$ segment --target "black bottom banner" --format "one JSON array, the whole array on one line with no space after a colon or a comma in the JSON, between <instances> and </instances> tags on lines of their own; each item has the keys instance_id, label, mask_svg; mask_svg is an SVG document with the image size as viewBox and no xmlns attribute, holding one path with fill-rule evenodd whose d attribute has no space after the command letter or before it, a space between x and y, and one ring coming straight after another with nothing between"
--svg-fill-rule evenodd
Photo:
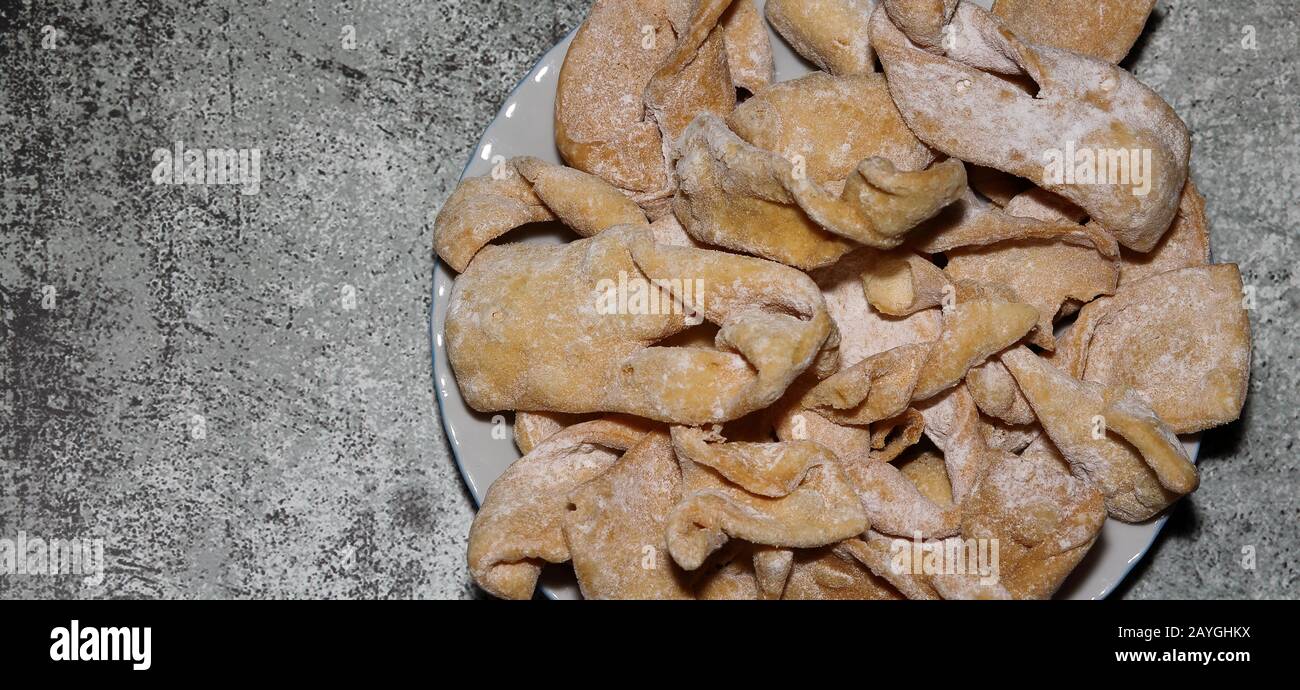
<instances>
[{"instance_id":1,"label":"black bottom banner","mask_svg":"<svg viewBox=\"0 0 1300 690\"><path fill-rule=\"evenodd\" d=\"M37 678L118 676L118 680L254 678L273 676L334 679L354 673L418 673L424 680L504 670L512 677L551 676L560 669L593 670L624 659L662 669L684 663L678 673L705 660L725 674L752 672L770 665L814 668L874 663L917 668L921 679L932 673L984 668L994 676L1024 672L1040 664L1055 675L1026 677L1071 679L1074 673L1159 674L1236 674L1285 668L1297 657L1283 646L1290 636L1286 610L1297 613L1297 602L1217 602L983 603L979 602L673 603L442 602L106 601L9 602L1 602L0 655L7 670L38 672Z\"/></svg>"}]
</instances>

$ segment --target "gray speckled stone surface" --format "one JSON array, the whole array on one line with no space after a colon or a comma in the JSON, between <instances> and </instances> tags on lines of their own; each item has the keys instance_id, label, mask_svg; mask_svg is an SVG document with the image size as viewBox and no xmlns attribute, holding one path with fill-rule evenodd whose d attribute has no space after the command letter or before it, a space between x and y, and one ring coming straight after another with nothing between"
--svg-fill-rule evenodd
<instances>
[{"instance_id":1,"label":"gray speckled stone surface","mask_svg":"<svg viewBox=\"0 0 1300 690\"><path fill-rule=\"evenodd\" d=\"M0 538L84 536L105 539L108 574L99 586L71 577L0 576L3 597L475 597L462 557L472 510L442 436L431 386L426 325L432 265L430 213L447 197L473 144L517 79L584 15L585 0L307 3L185 0L80 9L47 3L15 3L0 14L0 505ZM1300 278L1294 273L1300 217L1300 119L1296 4L1291 0L1232 3L1164 0L1128 65L1174 105L1194 131L1193 171L1209 205L1216 260L1238 262L1257 296L1252 393L1242 420L1205 436L1202 489L1179 505L1156 546L1119 592L1124 597L1293 597L1300 577L1300 463L1296 459ZM179 140L193 147L261 149L261 193L245 197L232 187L155 187L150 154ZM1256 569L1241 567L1242 547L1255 547ZM356 49L342 47L346 25L356 29ZM1252 30L1257 50L1241 44Z\"/></svg>"}]
</instances>

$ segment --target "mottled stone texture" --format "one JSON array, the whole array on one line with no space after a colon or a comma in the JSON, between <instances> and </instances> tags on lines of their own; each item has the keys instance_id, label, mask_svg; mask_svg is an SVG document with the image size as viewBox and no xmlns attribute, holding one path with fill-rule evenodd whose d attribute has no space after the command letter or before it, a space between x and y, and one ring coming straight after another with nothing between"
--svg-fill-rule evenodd
<instances>
[{"instance_id":1,"label":"mottled stone texture","mask_svg":"<svg viewBox=\"0 0 1300 690\"><path fill-rule=\"evenodd\" d=\"M515 81L579 20L588 4L580 0L305 2L6 3L0 21L0 536L103 537L108 575L99 587L68 577L0 577L0 597L473 597L463 555L472 510L442 437L432 392L426 327L432 266L430 216L451 190L467 155ZM1253 390L1243 420L1205 436L1202 489L1177 507L1161 541L1120 591L1126 597L1286 597L1296 592L1298 508L1296 315L1300 168L1297 19L1293 0L1232 3L1164 0L1128 65L1172 102L1194 131L1193 173L1209 203L1216 260L1238 262L1256 294ZM245 196L232 187L170 187L151 184L152 150L181 141L190 147L260 148L261 193ZM1242 547L1255 546L1256 570L1241 568ZM355 51L341 45L348 24L356 29Z\"/></svg>"}]
</instances>

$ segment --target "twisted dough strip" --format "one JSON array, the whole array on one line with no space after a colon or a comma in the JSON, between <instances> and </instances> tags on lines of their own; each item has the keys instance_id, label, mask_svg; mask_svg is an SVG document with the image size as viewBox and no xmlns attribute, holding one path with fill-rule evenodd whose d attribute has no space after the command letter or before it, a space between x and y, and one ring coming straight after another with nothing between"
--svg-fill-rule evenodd
<instances>
[{"instance_id":1,"label":"twisted dough strip","mask_svg":"<svg viewBox=\"0 0 1300 690\"><path fill-rule=\"evenodd\" d=\"M1156 0L995 0L992 10L1005 24L1019 35L1040 44L1044 44L1105 60L1113 64L1120 62L1129 51L1141 33L1148 17L1156 4Z\"/></svg>"},{"instance_id":2,"label":"twisted dough strip","mask_svg":"<svg viewBox=\"0 0 1300 690\"><path fill-rule=\"evenodd\" d=\"M955 158L1019 175L1078 204L1128 248L1149 252L1171 223L1187 173L1189 144L1187 128L1168 104L1129 73L1106 62L1021 40L990 13L968 2L960 2L949 20L934 11L926 0L887 0L871 19L871 37L886 72L893 97L908 124L923 141ZM1063 151L1070 142L1081 149L1151 151L1150 188L1145 196L1137 192L1137 184L1063 184L1050 179L1044 157L1047 151ZM1029 76L1039 87L1036 95L1019 89L1000 76ZM903 12L925 19L916 25L896 22ZM934 27L952 38L936 38Z\"/></svg>"},{"instance_id":3,"label":"twisted dough strip","mask_svg":"<svg viewBox=\"0 0 1300 690\"><path fill-rule=\"evenodd\" d=\"M1234 263L1172 269L1125 285L1114 294L1086 305L1068 334L1072 357L1065 365L1072 376L1097 383L1134 389L1176 433L1191 433L1229 422L1239 417L1248 391L1251 353L1250 320L1243 305L1244 296L1240 271Z\"/></svg>"},{"instance_id":4,"label":"twisted dough strip","mask_svg":"<svg viewBox=\"0 0 1300 690\"><path fill-rule=\"evenodd\" d=\"M1196 469L1189 461L1181 444L1171 431L1131 389L1107 388L1099 384L1078 380L1038 357L1023 346L1002 354L1001 359L1016 379L1048 436L1070 465L1073 475L1091 482L1104 494L1109 515L1127 522L1140 522L1158 513L1179 497L1194 490L1199 482ZM1120 438L1111 437L1111 430Z\"/></svg>"},{"instance_id":5,"label":"twisted dough strip","mask_svg":"<svg viewBox=\"0 0 1300 690\"><path fill-rule=\"evenodd\" d=\"M682 129L701 111L724 116L735 107L737 84L753 89L771 81L770 44L753 7L732 9L730 0L597 0L571 43L558 78L555 106L556 145L566 163L595 175L630 195L655 218L665 212L674 187L668 156ZM736 64L731 66L728 54L736 56Z\"/></svg>"},{"instance_id":6,"label":"twisted dough strip","mask_svg":"<svg viewBox=\"0 0 1300 690\"><path fill-rule=\"evenodd\" d=\"M674 446L682 466L684 486L683 498L669 517L667 532L668 548L674 560L686 570L697 570L710 555L734 538L757 544L778 547L812 548L835 543L862 533L868 525L861 503L844 476L834 454L812 442L752 444L740 452L753 453L761 444L778 447L762 455L777 455L799 481L792 489L778 496L761 496L729 481L704 462L731 462L736 458L709 457L709 438L718 438L698 429L673 427Z\"/></svg>"},{"instance_id":7,"label":"twisted dough strip","mask_svg":"<svg viewBox=\"0 0 1300 690\"><path fill-rule=\"evenodd\" d=\"M933 219L924 223L908 236L908 245L924 253L941 253L962 247L985 246L1008 240L1053 240L1085 247L1093 247L1104 256L1112 258L1121 253L1117 243L1109 233L1092 223L1085 225L1057 218L1030 217L1023 213L1013 213L1014 206L1004 209L981 199L968 188L961 199L946 208ZM1008 201L1014 202L1026 195L1019 194Z\"/></svg>"},{"instance_id":8,"label":"twisted dough strip","mask_svg":"<svg viewBox=\"0 0 1300 690\"><path fill-rule=\"evenodd\" d=\"M478 411L523 410L563 412L622 412L656 420L695 425L731 420L774 403L796 377L812 364L833 329L819 290L806 275L777 263L715 251L656 244L647 227L621 226L563 246L517 244L486 247L454 284L445 329L451 363L466 403ZM656 342L686 329L695 317L720 325L715 349L652 346ZM630 290L626 309L616 308L613 298L619 283L643 286L647 299L636 310Z\"/></svg>"},{"instance_id":9,"label":"twisted dough strip","mask_svg":"<svg viewBox=\"0 0 1300 690\"><path fill-rule=\"evenodd\" d=\"M885 158L870 158L860 162L838 196L805 175L798 175L787 159L747 143L728 128L722 119L703 113L684 132L677 168L680 183L673 211L693 238L707 243L761 256L806 270L829 265L859 244L886 249L900 245L904 234L959 197L966 184L961 161L949 160L922 171L901 171Z\"/></svg>"},{"instance_id":10,"label":"twisted dough strip","mask_svg":"<svg viewBox=\"0 0 1300 690\"><path fill-rule=\"evenodd\" d=\"M856 75L873 73L875 68L875 55L869 40L868 22L875 4L873 0L767 0L765 14L770 24L791 46L797 53L827 72L836 75Z\"/></svg>"},{"instance_id":11,"label":"twisted dough strip","mask_svg":"<svg viewBox=\"0 0 1300 690\"><path fill-rule=\"evenodd\" d=\"M1086 482L1073 477L1049 460L998 453L963 506L962 537L967 538L998 540L1000 581L1014 599L1046 599L1051 597L1096 541L1106 516L1102 495Z\"/></svg>"},{"instance_id":12,"label":"twisted dough strip","mask_svg":"<svg viewBox=\"0 0 1300 690\"><path fill-rule=\"evenodd\" d=\"M563 531L580 588L585 599L693 599L687 574L676 566L669 557L664 540L669 511L679 502L681 494L680 470L668 434L658 429L647 434L605 472L570 491L563 519Z\"/></svg>"},{"instance_id":13,"label":"twisted dough strip","mask_svg":"<svg viewBox=\"0 0 1300 690\"><path fill-rule=\"evenodd\" d=\"M519 157L507 161L492 175L466 179L458 185L436 216L434 224L434 243L437 254L457 272L463 272L480 249L501 235L528 223L561 220L581 236L588 237L614 225L648 223L645 214L621 192L599 178L571 168L550 164L533 157Z\"/></svg>"},{"instance_id":14,"label":"twisted dough strip","mask_svg":"<svg viewBox=\"0 0 1300 690\"><path fill-rule=\"evenodd\" d=\"M1028 333L1037 320L1037 311L1029 305L995 300L973 300L958 303L945 315L938 339L928 343L901 346L870 357L842 370L821 382L804 397L802 405L840 424L867 424L901 414L910 402L926 400L960 383L969 369L1018 341Z\"/></svg>"},{"instance_id":15,"label":"twisted dough strip","mask_svg":"<svg viewBox=\"0 0 1300 690\"><path fill-rule=\"evenodd\" d=\"M646 433L646 427L612 420L595 420L570 427L553 435L511 466L493 482L472 524L469 535L468 558L471 575L484 590L501 598L526 599L532 596L543 562L560 563L569 560L570 552L561 529L569 491L600 475L618 460L621 452L634 446Z\"/></svg>"}]
</instances>

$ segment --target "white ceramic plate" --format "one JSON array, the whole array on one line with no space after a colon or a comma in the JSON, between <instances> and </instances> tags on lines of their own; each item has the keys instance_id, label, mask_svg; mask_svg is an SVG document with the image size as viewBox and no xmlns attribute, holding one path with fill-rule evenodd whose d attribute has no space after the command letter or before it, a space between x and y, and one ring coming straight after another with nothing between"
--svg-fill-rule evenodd
<instances>
[{"instance_id":1,"label":"white ceramic plate","mask_svg":"<svg viewBox=\"0 0 1300 690\"><path fill-rule=\"evenodd\" d=\"M439 260L435 269L430 330L433 347L433 368L436 393L447 438L460 471L476 503L480 503L490 485L519 455L512 436L511 414L485 415L467 407L453 378L444 342L443 329L454 272ZM553 114L557 75L573 36L572 32L543 57L516 87L484 134L462 173L462 178L489 174L495 157L534 156L552 162L561 163L554 141ZM1109 595L1147 551L1168 518L1163 516L1137 526L1108 519L1095 546L1059 591L1058 598L1099 599ZM795 54L769 26L778 82L795 78L815 69ZM542 591L553 598L580 599L575 579L565 566L545 570L541 584ZM526 237L512 236L511 241L559 243L574 236L557 233L534 233ZM1195 460L1199 445L1199 438L1183 439L1190 456Z\"/></svg>"}]
</instances>

